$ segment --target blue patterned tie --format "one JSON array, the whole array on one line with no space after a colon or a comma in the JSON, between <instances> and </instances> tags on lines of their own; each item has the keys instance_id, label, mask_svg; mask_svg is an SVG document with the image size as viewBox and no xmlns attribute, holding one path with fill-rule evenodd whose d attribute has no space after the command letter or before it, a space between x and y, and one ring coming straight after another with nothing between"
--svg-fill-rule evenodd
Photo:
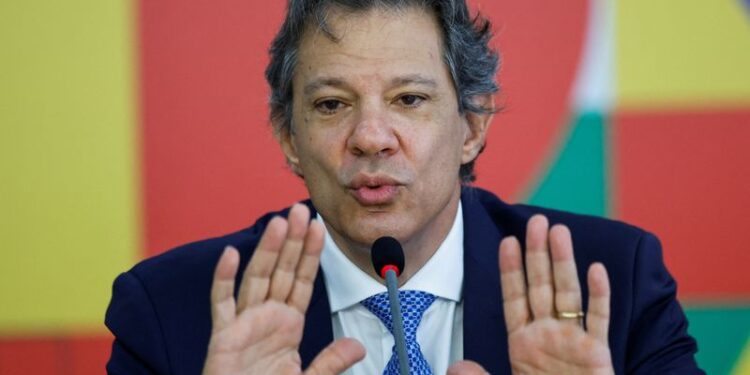
<instances>
[{"instance_id":1,"label":"blue patterned tie","mask_svg":"<svg viewBox=\"0 0 750 375\"><path fill-rule=\"evenodd\" d=\"M429 292L411 291L399 291L399 297L403 319L406 345L406 350L408 354L409 374L432 375L432 371L422 352L419 344L416 339L416 332L425 311L437 298ZM380 293L364 300L360 303L380 319L393 335L393 324L389 301L387 293ZM384 375L399 375L399 367L395 344L391 356L383 372Z\"/></svg>"}]
</instances>

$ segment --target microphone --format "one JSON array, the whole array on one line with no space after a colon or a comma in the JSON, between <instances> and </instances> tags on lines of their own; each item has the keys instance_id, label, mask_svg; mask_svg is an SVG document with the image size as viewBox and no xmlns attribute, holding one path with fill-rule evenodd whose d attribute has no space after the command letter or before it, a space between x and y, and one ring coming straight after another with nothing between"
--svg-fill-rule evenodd
<instances>
[{"instance_id":1,"label":"microphone","mask_svg":"<svg viewBox=\"0 0 750 375\"><path fill-rule=\"evenodd\" d=\"M393 333L398 357L400 373L402 375L409 375L409 366L405 340L403 322L398 294L398 283L397 279L404 267L404 256L401 244L393 237L385 236L377 239L373 244L371 250L371 256L373 265L377 274L385 279L387 288L393 325Z\"/></svg>"}]
</instances>

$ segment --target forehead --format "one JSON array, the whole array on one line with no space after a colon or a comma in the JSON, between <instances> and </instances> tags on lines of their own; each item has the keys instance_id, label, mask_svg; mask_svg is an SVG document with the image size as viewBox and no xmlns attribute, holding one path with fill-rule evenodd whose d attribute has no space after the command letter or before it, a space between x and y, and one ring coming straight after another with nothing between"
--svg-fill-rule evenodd
<instances>
[{"instance_id":1,"label":"forehead","mask_svg":"<svg viewBox=\"0 0 750 375\"><path fill-rule=\"evenodd\" d=\"M318 78L318 76L335 76L346 75L342 78L392 78L398 76L420 74L445 75L448 71L442 59L442 34L437 20L433 12L415 6L398 10L375 8L361 12L354 13L335 8L330 10L326 19L326 24L331 36L316 26L309 27L301 39L295 78Z\"/></svg>"}]
</instances>

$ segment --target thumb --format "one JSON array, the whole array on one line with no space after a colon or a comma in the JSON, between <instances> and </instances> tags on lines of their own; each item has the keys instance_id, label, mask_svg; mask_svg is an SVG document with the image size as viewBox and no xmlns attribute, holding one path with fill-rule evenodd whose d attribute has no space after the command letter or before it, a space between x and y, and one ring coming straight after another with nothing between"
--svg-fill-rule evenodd
<instances>
[{"instance_id":1,"label":"thumb","mask_svg":"<svg viewBox=\"0 0 750 375\"><path fill-rule=\"evenodd\" d=\"M460 361L455 363L448 368L447 375L489 375L489 373L481 366L475 362L471 361Z\"/></svg>"},{"instance_id":2,"label":"thumb","mask_svg":"<svg viewBox=\"0 0 750 375\"><path fill-rule=\"evenodd\" d=\"M359 342L353 339L345 338L336 341L327 347L316 357L308 368L304 373L306 375L336 375L346 370L356 363L362 360L365 356L365 349Z\"/></svg>"}]
</instances>

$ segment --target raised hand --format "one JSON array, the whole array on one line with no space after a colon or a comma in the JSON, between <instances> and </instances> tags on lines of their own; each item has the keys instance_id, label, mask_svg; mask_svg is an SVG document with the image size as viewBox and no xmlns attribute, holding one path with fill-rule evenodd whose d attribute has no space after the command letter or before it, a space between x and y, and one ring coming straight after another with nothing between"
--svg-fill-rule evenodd
<instances>
[{"instance_id":1,"label":"raised hand","mask_svg":"<svg viewBox=\"0 0 750 375\"><path fill-rule=\"evenodd\" d=\"M270 221L243 275L237 301L234 297L234 285L239 263L239 252L229 246L220 258L215 271L211 295L212 319L213 327L203 374L208 375L257 374L302 374L301 361L298 351L303 332L304 316L308 306L323 244L324 232L321 224L316 221L309 222L310 214L306 206L298 204L291 209L287 220L277 217ZM364 348L356 340L342 339L333 343L320 353L304 373L318 375L339 374L364 357Z\"/></svg>"},{"instance_id":2,"label":"raised hand","mask_svg":"<svg viewBox=\"0 0 750 375\"><path fill-rule=\"evenodd\" d=\"M511 366L514 374L614 374L607 338L608 333L610 288L606 271L602 264L593 264L588 271L589 300L588 311L585 315L586 329L584 329L580 286L577 274L570 231L564 225L555 225L550 230L547 219L541 215L536 215L528 221L526 240L526 266L524 271L520 242L514 237L507 237L500 244L500 265L504 312L508 334Z\"/></svg>"}]
</instances>

